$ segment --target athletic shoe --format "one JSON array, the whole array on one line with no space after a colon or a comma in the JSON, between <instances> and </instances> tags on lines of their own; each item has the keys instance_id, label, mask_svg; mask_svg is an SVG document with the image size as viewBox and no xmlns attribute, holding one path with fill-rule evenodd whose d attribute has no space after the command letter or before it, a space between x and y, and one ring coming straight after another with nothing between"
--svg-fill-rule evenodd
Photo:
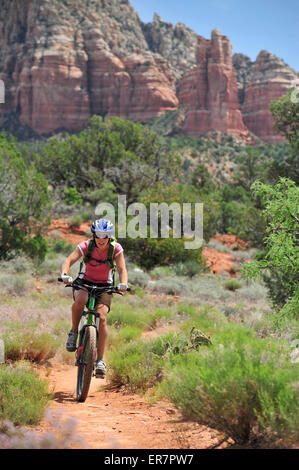
<instances>
[{"instance_id":1,"label":"athletic shoe","mask_svg":"<svg viewBox=\"0 0 299 470\"><path fill-rule=\"evenodd\" d=\"M78 331L73 331L75 330L71 329L68 335L68 339L66 345L66 350L70 352L74 352L76 350L76 346L78 334Z\"/></svg>"}]
</instances>

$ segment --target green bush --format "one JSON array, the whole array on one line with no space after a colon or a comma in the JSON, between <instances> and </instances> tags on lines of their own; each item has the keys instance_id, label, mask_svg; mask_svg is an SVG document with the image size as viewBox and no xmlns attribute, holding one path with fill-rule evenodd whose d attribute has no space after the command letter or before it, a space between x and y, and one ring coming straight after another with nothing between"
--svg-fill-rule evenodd
<instances>
[{"instance_id":1,"label":"green bush","mask_svg":"<svg viewBox=\"0 0 299 470\"><path fill-rule=\"evenodd\" d=\"M223 284L223 287L228 290L234 291L241 288L243 286L237 281L232 279L227 281Z\"/></svg>"},{"instance_id":2,"label":"green bush","mask_svg":"<svg viewBox=\"0 0 299 470\"><path fill-rule=\"evenodd\" d=\"M69 188L65 188L64 191L64 195L65 201L67 205L77 205L82 203L82 198L78 192L76 187L71 187Z\"/></svg>"},{"instance_id":3,"label":"green bush","mask_svg":"<svg viewBox=\"0 0 299 470\"><path fill-rule=\"evenodd\" d=\"M188 417L219 430L239 444L258 443L258 438L261 444L274 442L279 438L295 442L299 436L297 423L299 416L297 381L299 364L290 364L289 348L278 341L257 339L251 329L230 325L215 337L212 347L201 349L197 352L174 357L166 378L162 384L162 389L178 408Z\"/></svg>"},{"instance_id":4,"label":"green bush","mask_svg":"<svg viewBox=\"0 0 299 470\"><path fill-rule=\"evenodd\" d=\"M152 340L146 341L138 339L123 346L120 350L115 349L109 352L109 359L110 371L108 376L112 383L119 385L126 385L133 391L144 392L162 380L165 361L168 357L175 354L179 354L186 349L188 345L188 341L182 333L170 333Z\"/></svg>"},{"instance_id":5,"label":"green bush","mask_svg":"<svg viewBox=\"0 0 299 470\"><path fill-rule=\"evenodd\" d=\"M162 279L162 278L171 276L173 270L171 267L163 266L157 266L150 271L150 276L154 279Z\"/></svg>"},{"instance_id":6,"label":"green bush","mask_svg":"<svg viewBox=\"0 0 299 470\"><path fill-rule=\"evenodd\" d=\"M0 259L8 260L14 257L19 253L25 253L37 263L43 260L47 251L47 244L42 232L49 222L49 216L50 200L48 190L48 184L42 174L38 172L34 165L27 165L13 137L6 137L4 133L0 133L0 230L1 234L0 245Z\"/></svg>"},{"instance_id":7,"label":"green bush","mask_svg":"<svg viewBox=\"0 0 299 470\"><path fill-rule=\"evenodd\" d=\"M145 329L148 323L148 314L138 309L133 309L124 304L115 306L111 311L108 316L108 324L113 325L118 328L125 326L134 326L141 329Z\"/></svg>"},{"instance_id":8,"label":"green bush","mask_svg":"<svg viewBox=\"0 0 299 470\"><path fill-rule=\"evenodd\" d=\"M125 239L118 239L128 256L138 265L145 269L150 270L157 266L163 266L181 262L193 261L203 266L202 254L201 249L185 249L184 244L186 240L182 239L168 238L139 238L133 239L128 237Z\"/></svg>"},{"instance_id":9,"label":"green bush","mask_svg":"<svg viewBox=\"0 0 299 470\"><path fill-rule=\"evenodd\" d=\"M67 243L64 239L62 239L55 237L51 237L49 241L49 248L51 252L57 253L61 253L67 256L75 249L75 245Z\"/></svg>"},{"instance_id":10,"label":"green bush","mask_svg":"<svg viewBox=\"0 0 299 470\"><path fill-rule=\"evenodd\" d=\"M126 305L118 305L113 308L109 314L108 319L108 324L111 325L120 330L120 335L123 335L122 331L124 327L131 327L139 329L140 333L145 330L155 325L158 320L174 318L176 314L176 310L170 307L162 308L162 307L150 309L147 310L143 308L133 308Z\"/></svg>"},{"instance_id":11,"label":"green bush","mask_svg":"<svg viewBox=\"0 0 299 470\"><path fill-rule=\"evenodd\" d=\"M299 285L299 260L298 239L299 227L298 223L299 215L298 205L299 189L292 180L285 178L280 178L279 182L274 187L257 182L252 186L252 190L264 201L265 208L263 212L268 221L266 229L265 248L263 252L259 253L259 258L249 263L245 263L242 269L244 277L248 279L253 279L262 278L267 286L271 300L277 309L281 309L290 301L294 308L296 304L296 297L295 293ZM298 304L296 309L292 308L283 310L284 314L295 314L295 318L298 318Z\"/></svg>"},{"instance_id":12,"label":"green bush","mask_svg":"<svg viewBox=\"0 0 299 470\"><path fill-rule=\"evenodd\" d=\"M41 381L36 374L24 362L18 363L14 366L0 365L0 420L8 420L16 424L37 424L43 416L45 409L50 397L48 393L48 385L46 381Z\"/></svg>"},{"instance_id":13,"label":"green bush","mask_svg":"<svg viewBox=\"0 0 299 470\"><path fill-rule=\"evenodd\" d=\"M192 260L182 263L174 264L173 269L176 275L181 276L186 276L190 278L191 278L198 274L203 272L203 265L193 260Z\"/></svg>"},{"instance_id":14,"label":"green bush","mask_svg":"<svg viewBox=\"0 0 299 470\"><path fill-rule=\"evenodd\" d=\"M108 377L113 384L120 385L126 385L133 391L146 391L148 387L154 384L158 379L163 367L163 358L151 352L151 343L146 343L141 340L137 340L124 345L119 352L119 350L113 350L109 352L108 357L109 362Z\"/></svg>"}]
</instances>

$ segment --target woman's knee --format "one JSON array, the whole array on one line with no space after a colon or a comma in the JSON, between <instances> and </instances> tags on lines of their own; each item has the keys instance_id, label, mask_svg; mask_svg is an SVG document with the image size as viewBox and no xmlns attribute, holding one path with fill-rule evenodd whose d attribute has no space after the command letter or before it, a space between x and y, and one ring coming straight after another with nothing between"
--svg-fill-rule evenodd
<instances>
[{"instance_id":1,"label":"woman's knee","mask_svg":"<svg viewBox=\"0 0 299 470\"><path fill-rule=\"evenodd\" d=\"M107 317L108 311L109 313L109 309L106 305L102 304L99 304L97 308L97 312L99 313L100 317L101 323L106 323Z\"/></svg>"},{"instance_id":2,"label":"woman's knee","mask_svg":"<svg viewBox=\"0 0 299 470\"><path fill-rule=\"evenodd\" d=\"M84 308L88 300L88 294L85 292L81 290L80 291L76 291L74 295L74 302L76 306Z\"/></svg>"}]
</instances>

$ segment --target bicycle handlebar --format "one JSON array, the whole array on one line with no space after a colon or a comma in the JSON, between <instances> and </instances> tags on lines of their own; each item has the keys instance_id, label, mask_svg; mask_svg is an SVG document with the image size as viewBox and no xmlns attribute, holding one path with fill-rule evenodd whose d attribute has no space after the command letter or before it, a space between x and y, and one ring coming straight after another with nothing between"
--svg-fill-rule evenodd
<instances>
[{"instance_id":1,"label":"bicycle handlebar","mask_svg":"<svg viewBox=\"0 0 299 470\"><path fill-rule=\"evenodd\" d=\"M117 293L118 294L122 295L123 293L118 290L117 287L113 286L92 286L82 283L81 286L86 288L86 290L99 290L103 292ZM66 284L65 288L66 287L74 287L77 285L73 286L73 283L69 283L71 284ZM59 281L57 282L64 282L60 276L57 280ZM131 290L128 286L127 291L131 291Z\"/></svg>"}]
</instances>

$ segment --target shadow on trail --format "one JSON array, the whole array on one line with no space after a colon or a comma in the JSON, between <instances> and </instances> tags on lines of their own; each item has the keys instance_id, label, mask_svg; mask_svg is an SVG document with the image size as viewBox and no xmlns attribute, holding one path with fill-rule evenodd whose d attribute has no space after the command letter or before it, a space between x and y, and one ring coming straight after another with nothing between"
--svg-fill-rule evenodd
<instances>
[{"instance_id":1,"label":"shadow on trail","mask_svg":"<svg viewBox=\"0 0 299 470\"><path fill-rule=\"evenodd\" d=\"M64 403L68 402L76 403L76 401L72 392L59 391L54 393L54 401L58 402L59 403Z\"/></svg>"}]
</instances>

